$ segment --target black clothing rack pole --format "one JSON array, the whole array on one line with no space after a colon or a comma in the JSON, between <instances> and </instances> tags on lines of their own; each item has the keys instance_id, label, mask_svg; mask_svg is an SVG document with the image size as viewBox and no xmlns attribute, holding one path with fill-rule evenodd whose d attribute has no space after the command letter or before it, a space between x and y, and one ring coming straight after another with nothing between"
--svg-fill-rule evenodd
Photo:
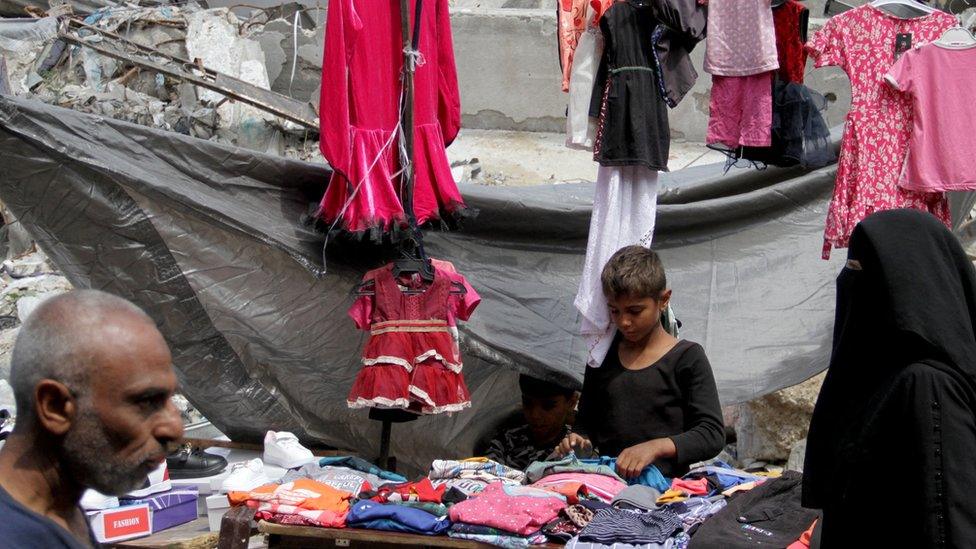
<instances>
[{"instance_id":1,"label":"black clothing rack pole","mask_svg":"<svg viewBox=\"0 0 976 549\"><path fill-rule=\"evenodd\" d=\"M408 225L409 236L406 240L412 240L422 247L422 234L417 226L413 202L414 192L414 176L413 163L414 141L414 80L421 23L422 0L415 0L414 29L411 37L409 10L410 0L400 0L401 36L403 47L403 102L400 123L401 154L402 182L401 200ZM382 426L379 456L376 464L386 470L396 471L395 458L390 458L390 447L393 422L400 423L415 420L416 416L402 410L386 410L372 409L370 415L370 419L381 420Z\"/></svg>"}]
</instances>

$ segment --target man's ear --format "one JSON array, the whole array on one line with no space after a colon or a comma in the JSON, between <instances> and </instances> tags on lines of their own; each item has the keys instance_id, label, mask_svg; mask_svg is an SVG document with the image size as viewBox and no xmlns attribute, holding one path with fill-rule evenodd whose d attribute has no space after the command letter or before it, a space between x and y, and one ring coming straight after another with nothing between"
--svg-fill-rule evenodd
<instances>
[{"instance_id":1,"label":"man's ear","mask_svg":"<svg viewBox=\"0 0 976 549\"><path fill-rule=\"evenodd\" d=\"M77 405L75 398L64 384L50 379L43 379L37 383L34 390L35 410L38 423L48 432L57 436L62 436L68 432L76 419Z\"/></svg>"}]
</instances>

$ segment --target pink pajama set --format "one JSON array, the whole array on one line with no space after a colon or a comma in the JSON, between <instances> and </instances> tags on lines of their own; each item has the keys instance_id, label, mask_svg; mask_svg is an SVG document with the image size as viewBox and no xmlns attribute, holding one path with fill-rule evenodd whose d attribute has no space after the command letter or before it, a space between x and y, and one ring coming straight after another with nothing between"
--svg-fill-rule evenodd
<instances>
[{"instance_id":1,"label":"pink pajama set","mask_svg":"<svg viewBox=\"0 0 976 549\"><path fill-rule=\"evenodd\" d=\"M779 67L773 13L769 0L698 0L703 4L708 4L708 31L704 69L713 76L709 110L710 114L706 143L734 149L741 146L766 147L771 146L773 72Z\"/></svg>"}]
</instances>

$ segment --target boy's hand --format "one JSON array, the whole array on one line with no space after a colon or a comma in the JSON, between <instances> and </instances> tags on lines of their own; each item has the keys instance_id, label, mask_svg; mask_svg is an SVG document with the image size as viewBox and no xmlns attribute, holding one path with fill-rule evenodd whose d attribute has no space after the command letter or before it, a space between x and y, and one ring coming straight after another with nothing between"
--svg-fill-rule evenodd
<instances>
[{"instance_id":1,"label":"boy's hand","mask_svg":"<svg viewBox=\"0 0 976 549\"><path fill-rule=\"evenodd\" d=\"M571 433L562 440L555 450L555 453L561 457L565 456L571 452L579 450L588 449L592 449L592 443L584 437L576 433Z\"/></svg>"},{"instance_id":2,"label":"boy's hand","mask_svg":"<svg viewBox=\"0 0 976 549\"><path fill-rule=\"evenodd\" d=\"M659 459L676 455L674 444L669 438L661 438L652 440L627 448L619 454L616 464L616 471L624 479L638 478L644 469Z\"/></svg>"}]
</instances>

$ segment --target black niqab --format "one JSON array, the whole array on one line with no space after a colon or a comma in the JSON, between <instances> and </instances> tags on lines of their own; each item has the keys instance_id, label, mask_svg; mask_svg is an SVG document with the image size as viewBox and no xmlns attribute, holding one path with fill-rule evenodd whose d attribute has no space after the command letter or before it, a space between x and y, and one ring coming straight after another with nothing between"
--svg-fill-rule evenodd
<instances>
[{"instance_id":1,"label":"black niqab","mask_svg":"<svg viewBox=\"0 0 976 549\"><path fill-rule=\"evenodd\" d=\"M844 484L843 477L867 472L845 470L853 461L851 455L863 450L858 429L863 429L874 397L895 374L913 364L925 364L953 376L970 396L976 395L976 279L973 266L955 236L933 216L914 210L893 210L873 214L858 225L851 236L847 266L837 278L837 305L831 363L812 418L804 467L803 503L806 507L823 508ZM852 268L852 260L860 264L861 269Z\"/></svg>"}]
</instances>

